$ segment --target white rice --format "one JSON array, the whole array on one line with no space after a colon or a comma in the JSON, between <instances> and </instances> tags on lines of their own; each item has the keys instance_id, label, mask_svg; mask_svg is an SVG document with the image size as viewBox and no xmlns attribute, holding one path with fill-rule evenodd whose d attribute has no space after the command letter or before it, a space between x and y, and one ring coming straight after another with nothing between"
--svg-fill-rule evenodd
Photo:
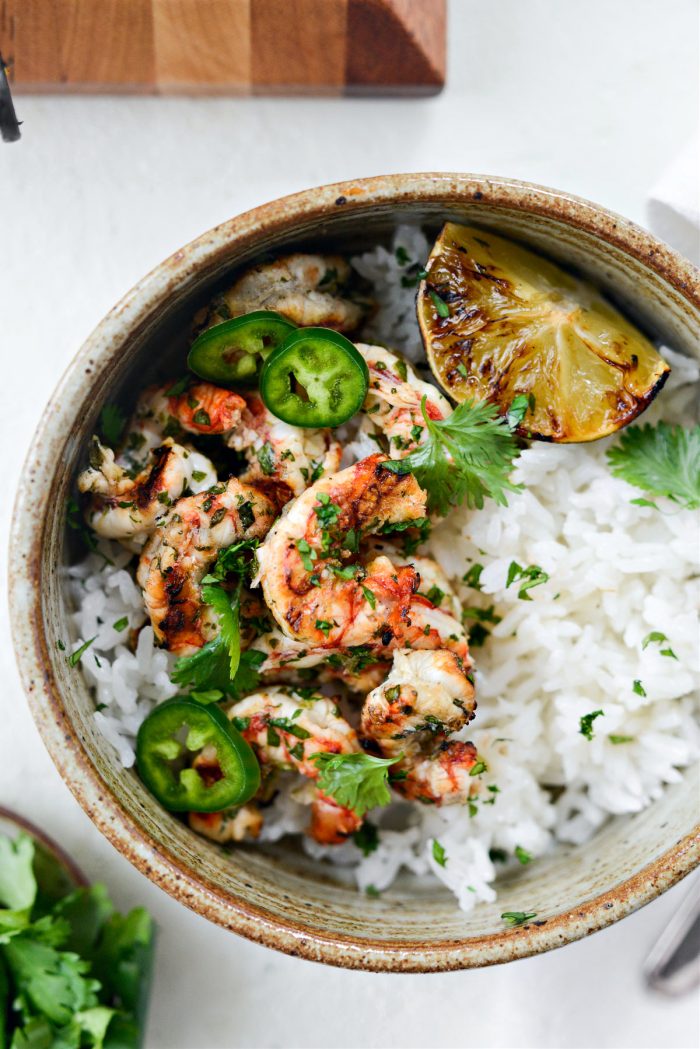
<instances>
[{"instance_id":1,"label":"white rice","mask_svg":"<svg viewBox=\"0 0 700 1049\"><path fill-rule=\"evenodd\" d=\"M471 808L396 804L370 815L381 831L378 849L365 858L353 843L326 849L304 837L306 851L352 868L359 888L387 889L401 868L438 878L454 892L463 910L494 899L495 849L513 865L516 846L537 858L559 841L582 843L613 814L635 813L654 801L700 754L700 734L695 715L700 676L696 611L700 594L697 561L700 513L676 510L670 502L659 510L630 504L641 493L611 476L604 452L614 438L580 446L534 445L522 453L512 478L524 486L505 509L492 503L480 512L455 511L435 531L427 549L454 579L465 605L494 608L500 620L483 646L476 649L478 717L462 735L474 741L489 770L479 778L480 792ZM97 702L96 722L127 768L134 763L133 742L138 725L153 706L177 693L167 674L172 659L154 646L151 627L140 631L135 653L127 647L129 630L118 631L112 626L126 615L133 629L146 620L127 552L110 544L111 566L94 554L69 571L77 608L73 618L79 644L96 635L81 663ZM392 252L380 247L353 261L357 269L374 284L380 308L366 337L401 349L415 360L422 354L414 314L415 288L403 288L395 250L401 244L410 259L423 264L429 247L420 229L400 228ZM694 422L700 366L666 348L662 352L673 368L671 379L644 419ZM302 831L309 817L299 778L291 776L266 814L263 842ZM530 591L531 601L518 599L518 585L504 586L510 562L540 565L550 580ZM476 563L483 565L480 593L458 581ZM579 732L579 718L599 709L591 741ZM669 642L642 649L642 639L653 630L665 633ZM443 867L433 859L433 841L438 840L448 860ZM612 742L610 737L633 737L629 742ZM669 645L678 659L660 653Z\"/></svg>"}]
</instances>

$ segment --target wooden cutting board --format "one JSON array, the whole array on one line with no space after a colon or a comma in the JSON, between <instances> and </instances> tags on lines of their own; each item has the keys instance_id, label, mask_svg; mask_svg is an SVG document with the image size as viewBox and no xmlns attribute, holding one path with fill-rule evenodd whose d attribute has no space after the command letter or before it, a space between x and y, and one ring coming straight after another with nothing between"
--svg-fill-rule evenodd
<instances>
[{"instance_id":1,"label":"wooden cutting board","mask_svg":"<svg viewBox=\"0 0 700 1049\"><path fill-rule=\"evenodd\" d=\"M313 95L388 94L424 95L439 92L445 79L446 0L0 0L0 51L8 67L13 91L29 92L173 93L188 94L308 94Z\"/></svg>"}]
</instances>

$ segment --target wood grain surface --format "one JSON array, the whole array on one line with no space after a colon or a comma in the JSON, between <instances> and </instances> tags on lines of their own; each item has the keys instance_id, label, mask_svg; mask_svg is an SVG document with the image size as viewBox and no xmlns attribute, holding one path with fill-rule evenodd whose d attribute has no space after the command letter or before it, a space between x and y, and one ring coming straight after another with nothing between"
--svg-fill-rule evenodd
<instances>
[{"instance_id":1,"label":"wood grain surface","mask_svg":"<svg viewBox=\"0 0 700 1049\"><path fill-rule=\"evenodd\" d=\"M28 92L106 92L224 94L427 94L439 91L445 79L446 0L0 0L0 52L8 66L12 90Z\"/></svg>"}]
</instances>

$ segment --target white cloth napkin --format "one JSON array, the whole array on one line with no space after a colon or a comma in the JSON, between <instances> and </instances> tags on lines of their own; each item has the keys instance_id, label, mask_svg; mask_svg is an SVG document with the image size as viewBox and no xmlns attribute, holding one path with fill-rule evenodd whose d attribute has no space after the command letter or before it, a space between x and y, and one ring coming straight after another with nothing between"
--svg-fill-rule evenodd
<instances>
[{"instance_id":1,"label":"white cloth napkin","mask_svg":"<svg viewBox=\"0 0 700 1049\"><path fill-rule=\"evenodd\" d=\"M652 190L647 205L648 222L652 231L695 264L700 266L700 155L699 140L696 136L682 150L663 174Z\"/></svg>"}]
</instances>

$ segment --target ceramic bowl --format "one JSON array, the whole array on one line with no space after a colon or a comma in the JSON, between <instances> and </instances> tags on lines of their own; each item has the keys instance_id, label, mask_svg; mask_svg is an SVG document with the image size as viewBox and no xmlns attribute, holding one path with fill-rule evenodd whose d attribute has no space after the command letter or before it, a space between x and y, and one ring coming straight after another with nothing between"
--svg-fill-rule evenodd
<instances>
[{"instance_id":1,"label":"ceramic bowl","mask_svg":"<svg viewBox=\"0 0 700 1049\"><path fill-rule=\"evenodd\" d=\"M21 674L39 730L63 778L99 829L144 874L186 905L232 931L291 954L346 967L382 971L435 971L489 965L557 947L621 918L667 889L700 862L697 770L691 770L654 805L635 816L613 819L585 847L563 847L500 883L497 902L462 914L447 890L418 884L407 876L377 900L359 894L327 866L313 863L291 847L267 851L245 845L228 852L197 836L163 810L131 771L125 772L93 723L93 703L80 673L70 668L55 641L71 636L60 568L67 556L65 506L102 404L132 390L168 346L181 353L190 317L229 273L265 252L326 245L334 250L354 250L388 238L396 222L416 222L437 229L444 219L476 223L514 237L594 278L652 335L685 352L695 351L700 304L697 271L663 244L616 215L567 194L505 179L446 174L424 174L376 178L314 189L264 205L210 231L169 258L132 289L104 319L70 365L44 414L28 457L17 504L12 542L12 619ZM499 915L505 911L537 911L537 920L525 927L506 929Z\"/></svg>"}]
</instances>

